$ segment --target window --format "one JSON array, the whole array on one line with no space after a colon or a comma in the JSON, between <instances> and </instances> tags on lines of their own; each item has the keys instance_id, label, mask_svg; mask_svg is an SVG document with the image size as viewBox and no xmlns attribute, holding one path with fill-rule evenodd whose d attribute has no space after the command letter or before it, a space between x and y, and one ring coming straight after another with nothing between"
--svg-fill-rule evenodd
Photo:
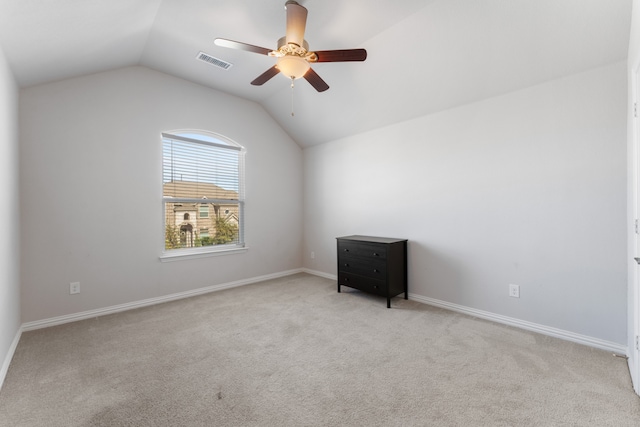
<instances>
[{"instance_id":1,"label":"window","mask_svg":"<svg viewBox=\"0 0 640 427\"><path fill-rule=\"evenodd\" d=\"M163 182L164 247L163 258L186 255L195 255L233 250L244 248L243 218L244 198L244 148L222 136L207 132L197 132L175 132L162 134L163 154Z\"/></svg>"}]
</instances>

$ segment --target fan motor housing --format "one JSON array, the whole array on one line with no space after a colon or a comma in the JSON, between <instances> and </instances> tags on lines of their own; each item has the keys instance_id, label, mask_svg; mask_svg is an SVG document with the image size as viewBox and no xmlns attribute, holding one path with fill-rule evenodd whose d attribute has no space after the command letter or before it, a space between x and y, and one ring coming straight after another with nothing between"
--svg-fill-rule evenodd
<instances>
[{"instance_id":1,"label":"fan motor housing","mask_svg":"<svg viewBox=\"0 0 640 427\"><path fill-rule=\"evenodd\" d=\"M281 52L281 48L285 46L289 46L288 51L300 51L304 50L305 51L300 53L296 52L290 52L300 56L304 56L309 50L309 46L307 41L303 39L303 45L299 46L294 43L287 43L286 36L279 38L277 45L277 50Z\"/></svg>"}]
</instances>

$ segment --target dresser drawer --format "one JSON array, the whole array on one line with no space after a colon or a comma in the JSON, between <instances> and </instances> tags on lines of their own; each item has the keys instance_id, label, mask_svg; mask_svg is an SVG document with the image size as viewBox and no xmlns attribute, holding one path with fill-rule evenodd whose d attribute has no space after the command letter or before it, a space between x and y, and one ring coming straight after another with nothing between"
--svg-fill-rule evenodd
<instances>
[{"instance_id":1,"label":"dresser drawer","mask_svg":"<svg viewBox=\"0 0 640 427\"><path fill-rule=\"evenodd\" d=\"M384 259L376 259L368 260L364 258L353 256L348 256L346 255L339 258L338 271L356 274L376 279L384 280L387 270L387 264Z\"/></svg>"},{"instance_id":2,"label":"dresser drawer","mask_svg":"<svg viewBox=\"0 0 640 427\"><path fill-rule=\"evenodd\" d=\"M366 292L383 296L387 296L387 288L385 280L376 280L345 272L340 272L338 275L338 284L357 289Z\"/></svg>"},{"instance_id":3,"label":"dresser drawer","mask_svg":"<svg viewBox=\"0 0 640 427\"><path fill-rule=\"evenodd\" d=\"M338 241L338 258L342 258L344 256L350 256L361 257L371 259L386 259L386 248L381 245L368 244L360 242Z\"/></svg>"}]
</instances>

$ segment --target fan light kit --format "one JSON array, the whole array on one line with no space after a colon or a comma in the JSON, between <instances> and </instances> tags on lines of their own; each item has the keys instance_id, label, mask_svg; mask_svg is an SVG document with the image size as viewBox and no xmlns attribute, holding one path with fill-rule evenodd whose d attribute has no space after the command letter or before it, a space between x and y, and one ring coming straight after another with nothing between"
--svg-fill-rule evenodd
<instances>
[{"instance_id":1,"label":"fan light kit","mask_svg":"<svg viewBox=\"0 0 640 427\"><path fill-rule=\"evenodd\" d=\"M295 1L290 0L285 3L286 17L286 35L278 40L277 49L273 50L240 42L219 38L214 39L214 43L219 46L241 50L276 57L276 64L252 81L251 85L261 86L279 73L290 79L292 88L295 79L304 78L319 92L326 91L330 87L311 67L311 63L322 62L333 62L364 61L368 55L365 49L330 50L320 51L309 51L309 46L304 37L308 10Z\"/></svg>"},{"instance_id":2,"label":"fan light kit","mask_svg":"<svg viewBox=\"0 0 640 427\"><path fill-rule=\"evenodd\" d=\"M292 79L297 79L305 75L310 68L310 63L300 56L286 55L277 58L277 67L283 75L288 76Z\"/></svg>"}]
</instances>

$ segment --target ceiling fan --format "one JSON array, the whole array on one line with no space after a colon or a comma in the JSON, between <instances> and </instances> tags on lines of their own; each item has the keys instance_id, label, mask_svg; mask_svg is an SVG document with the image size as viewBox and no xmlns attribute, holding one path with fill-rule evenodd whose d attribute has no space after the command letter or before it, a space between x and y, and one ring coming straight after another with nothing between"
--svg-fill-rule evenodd
<instances>
[{"instance_id":1,"label":"ceiling fan","mask_svg":"<svg viewBox=\"0 0 640 427\"><path fill-rule=\"evenodd\" d=\"M281 73L292 80L304 77L319 93L329 89L328 85L311 67L311 63L322 62L364 61L368 55L365 49L356 49L313 51L309 51L309 46L304 36L308 10L293 0L285 2L286 16L286 35L278 40L277 49L273 50L240 42L219 38L214 39L214 43L219 46L267 55L276 58L277 63L251 82L252 85L262 85L276 75Z\"/></svg>"}]
</instances>

